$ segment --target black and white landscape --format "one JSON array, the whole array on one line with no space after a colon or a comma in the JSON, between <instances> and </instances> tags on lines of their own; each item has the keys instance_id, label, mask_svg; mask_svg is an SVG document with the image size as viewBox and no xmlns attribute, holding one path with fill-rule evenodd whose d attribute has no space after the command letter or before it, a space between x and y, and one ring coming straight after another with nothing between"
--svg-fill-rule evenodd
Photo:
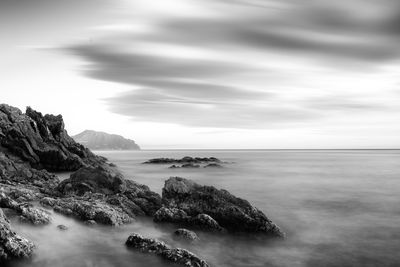
<instances>
[{"instance_id":1,"label":"black and white landscape","mask_svg":"<svg viewBox=\"0 0 400 267\"><path fill-rule=\"evenodd\" d=\"M400 123L400 45L400 2L396 0L350 0L344 1L304 0L164 0L156 2L140 0L0 0L0 267L165 267L169 266L220 267L344 267L400 267Z\"/></svg>"}]
</instances>

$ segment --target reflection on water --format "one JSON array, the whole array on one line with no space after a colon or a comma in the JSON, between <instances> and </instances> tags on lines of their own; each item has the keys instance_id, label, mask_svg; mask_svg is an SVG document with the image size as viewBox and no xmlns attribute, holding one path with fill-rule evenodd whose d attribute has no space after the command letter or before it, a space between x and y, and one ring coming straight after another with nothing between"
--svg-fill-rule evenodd
<instances>
[{"instance_id":1,"label":"reflection on water","mask_svg":"<svg viewBox=\"0 0 400 267\"><path fill-rule=\"evenodd\" d=\"M199 232L200 242L196 244L185 244L172 238L173 225L156 225L149 219L141 219L132 224L121 227L87 226L70 218L55 214L52 225L37 227L12 222L15 230L32 239L38 246L35 257L29 262L12 263L12 266L144 266L171 266L156 257L125 249L124 242L132 231L163 240L172 245L189 249L205 259L213 266L396 266L400 266L400 258L398 254L400 247L400 152L392 150L358 151L147 151L125 152L99 152L121 167L126 176L148 185L155 191L160 193L165 179L172 175L190 178L202 184L208 184L227 189L236 195L246 199L262 210L288 234L285 241L263 240L241 236L217 236ZM221 169L167 169L168 165L145 165L140 163L147 159L157 157L180 157L185 156L215 156L225 161L234 162ZM60 231L56 227L59 223L69 227L68 231Z\"/></svg>"}]
</instances>

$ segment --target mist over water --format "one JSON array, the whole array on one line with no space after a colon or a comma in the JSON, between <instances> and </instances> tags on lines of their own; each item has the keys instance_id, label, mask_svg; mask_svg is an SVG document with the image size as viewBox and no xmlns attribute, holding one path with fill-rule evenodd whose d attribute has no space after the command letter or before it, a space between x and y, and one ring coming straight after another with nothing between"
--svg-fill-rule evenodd
<instances>
[{"instance_id":1,"label":"mist over water","mask_svg":"<svg viewBox=\"0 0 400 267\"><path fill-rule=\"evenodd\" d=\"M344 150L240 151L156 151L98 152L120 167L127 178L147 185L160 194L165 180L172 175L192 179L199 183L226 189L236 196L246 199L264 212L287 233L287 240L264 240L258 236L248 237L241 235L214 235L198 232L201 241L191 245L172 239L173 225L155 224L149 218L141 218L132 224L119 227L94 226L89 227L76 220L53 213L53 223L47 226L38 227L20 223L14 218L11 223L16 231L34 241L38 246L35 256L31 261L10 263L11 266L72 266L173 266L153 255L142 254L128 249L123 245L131 232L137 232L146 236L160 239L174 246L187 248L206 260L212 266L346 266L400 266L400 197L400 150ZM179 158L185 156L214 156L230 163L219 169L206 168L192 169L168 169L168 165L150 165L140 163L153 157L170 157ZM56 227L59 223L69 227L68 231L60 231Z\"/></svg>"}]
</instances>

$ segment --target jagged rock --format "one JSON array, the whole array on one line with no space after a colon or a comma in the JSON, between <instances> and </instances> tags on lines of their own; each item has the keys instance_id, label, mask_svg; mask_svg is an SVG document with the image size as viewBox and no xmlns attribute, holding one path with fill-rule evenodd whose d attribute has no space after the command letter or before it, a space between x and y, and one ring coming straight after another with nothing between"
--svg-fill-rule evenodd
<instances>
[{"instance_id":1,"label":"jagged rock","mask_svg":"<svg viewBox=\"0 0 400 267\"><path fill-rule=\"evenodd\" d=\"M138 234L134 233L129 236L125 244L129 247L137 249L145 253L153 253L171 262L189 267L208 267L209 265L203 260L194 254L184 249L178 248L172 248L164 243L155 239L145 238Z\"/></svg>"},{"instance_id":2,"label":"jagged rock","mask_svg":"<svg viewBox=\"0 0 400 267\"><path fill-rule=\"evenodd\" d=\"M15 232L11 230L10 222L6 217L0 208L0 264L2 261L9 260L15 258L26 258L30 257L33 253L34 248L34 244L29 240L16 234Z\"/></svg>"},{"instance_id":3,"label":"jagged rock","mask_svg":"<svg viewBox=\"0 0 400 267\"><path fill-rule=\"evenodd\" d=\"M198 241L199 239L196 233L192 231L185 229L181 228L174 231L174 236L177 238L186 240L191 242Z\"/></svg>"},{"instance_id":4,"label":"jagged rock","mask_svg":"<svg viewBox=\"0 0 400 267\"><path fill-rule=\"evenodd\" d=\"M248 201L236 197L225 190L219 190L211 186L201 186L192 181L178 177L171 177L165 183L162 193L162 197L164 204L167 208L174 208L183 210L187 215L192 217L201 214L206 214L212 217L221 227L225 228L229 231L236 232L244 232L263 233L272 236L284 237L284 233L273 223L266 216L266 215L256 208L250 205Z\"/></svg>"},{"instance_id":5,"label":"jagged rock","mask_svg":"<svg viewBox=\"0 0 400 267\"><path fill-rule=\"evenodd\" d=\"M217 162L215 163L221 162L220 160L214 157L202 157L204 158L198 157L192 157L186 156L181 159L165 158L157 158L151 159L142 163L147 164L174 164L178 163L185 164L190 163L195 164L195 163L199 164L202 163Z\"/></svg>"},{"instance_id":6,"label":"jagged rock","mask_svg":"<svg viewBox=\"0 0 400 267\"><path fill-rule=\"evenodd\" d=\"M64 231L68 230L68 227L64 225L57 225L57 228L62 231Z\"/></svg>"},{"instance_id":7,"label":"jagged rock","mask_svg":"<svg viewBox=\"0 0 400 267\"><path fill-rule=\"evenodd\" d=\"M47 224L51 222L51 218L48 212L42 209L36 208L27 203L19 203L16 201L7 196L4 192L0 192L0 207L3 208L7 208L11 209L15 211L19 214L22 221L29 222L36 225L43 224Z\"/></svg>"},{"instance_id":8,"label":"jagged rock","mask_svg":"<svg viewBox=\"0 0 400 267\"><path fill-rule=\"evenodd\" d=\"M75 142L67 133L64 128L64 123L61 115L56 116L52 115L44 115L28 107L25 114L24 114L17 108L4 104L0 104L0 146L7 148L10 152L39 169L44 168L51 171L74 171L84 166L97 165L104 163L105 159L95 155L83 146Z\"/></svg>"},{"instance_id":9,"label":"jagged rock","mask_svg":"<svg viewBox=\"0 0 400 267\"><path fill-rule=\"evenodd\" d=\"M84 222L86 225L96 225L97 224L96 221L92 220L88 220Z\"/></svg>"}]
</instances>

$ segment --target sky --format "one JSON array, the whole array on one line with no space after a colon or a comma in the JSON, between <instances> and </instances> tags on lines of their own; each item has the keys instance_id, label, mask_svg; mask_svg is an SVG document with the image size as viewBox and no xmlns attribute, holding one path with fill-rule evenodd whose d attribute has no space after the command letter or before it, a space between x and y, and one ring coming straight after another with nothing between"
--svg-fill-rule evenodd
<instances>
[{"instance_id":1,"label":"sky","mask_svg":"<svg viewBox=\"0 0 400 267\"><path fill-rule=\"evenodd\" d=\"M135 140L143 149L247 149L400 148L400 0L349 0L345 1L301 0L164 0L159 2L139 0L0 0L0 101L24 109L27 105L44 113L62 114L68 131L72 135L87 129L116 133Z\"/></svg>"}]
</instances>

